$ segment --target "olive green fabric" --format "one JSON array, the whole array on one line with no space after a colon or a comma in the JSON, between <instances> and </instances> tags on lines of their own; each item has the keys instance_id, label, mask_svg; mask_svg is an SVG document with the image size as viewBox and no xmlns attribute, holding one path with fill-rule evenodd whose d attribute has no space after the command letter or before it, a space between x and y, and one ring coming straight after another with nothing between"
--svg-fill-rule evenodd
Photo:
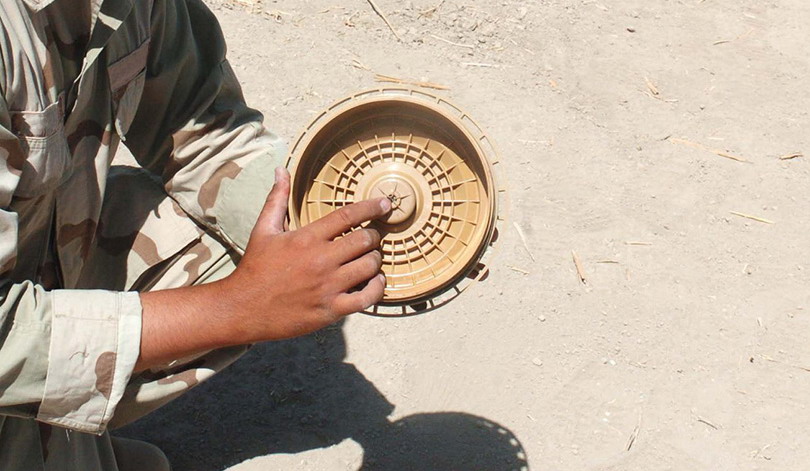
<instances>
[{"instance_id":1,"label":"olive green fabric","mask_svg":"<svg viewBox=\"0 0 810 471\"><path fill-rule=\"evenodd\" d=\"M101 434L109 427L133 420L174 398L236 359L246 348L216 351L133 376L140 345L141 309L138 291L200 283L213 273L228 273L212 267L241 254L272 181L272 169L285 154L279 139L262 126L262 115L246 106L237 81L225 57L225 44L214 16L199 0L2 0L0 12L0 469L108 469L109 460L79 468L46 468L48 451L40 446L59 436ZM112 160L122 140L141 168L113 168ZM74 448L109 442L102 437L71 442L60 454Z\"/></svg>"}]
</instances>

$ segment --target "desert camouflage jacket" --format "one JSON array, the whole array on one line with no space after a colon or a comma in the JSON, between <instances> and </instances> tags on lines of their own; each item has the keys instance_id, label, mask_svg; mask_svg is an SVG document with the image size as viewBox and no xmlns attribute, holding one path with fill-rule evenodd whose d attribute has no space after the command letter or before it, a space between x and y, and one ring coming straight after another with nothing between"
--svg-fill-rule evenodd
<instances>
[{"instance_id":1,"label":"desert camouflage jacket","mask_svg":"<svg viewBox=\"0 0 810 471\"><path fill-rule=\"evenodd\" d=\"M244 248L261 202L249 201L240 192L239 180L266 171L257 157L281 153L278 139L261 125L261 114L245 106L239 86L225 58L225 46L217 22L199 0L1 0L0 13L0 415L30 418L79 431L101 433L107 426L128 383L139 352L141 309L138 293L94 290L85 281L87 251L96 238L107 176L118 145L122 140L142 167L154 173L183 212L239 250ZM140 262L145 267L160 261L159 253L172 251L156 241L147 241Z\"/></svg>"}]
</instances>

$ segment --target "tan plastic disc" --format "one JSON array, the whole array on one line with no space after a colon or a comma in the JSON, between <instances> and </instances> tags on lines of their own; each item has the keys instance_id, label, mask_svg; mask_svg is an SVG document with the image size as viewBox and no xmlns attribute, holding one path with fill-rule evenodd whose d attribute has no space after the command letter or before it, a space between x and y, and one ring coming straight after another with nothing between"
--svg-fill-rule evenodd
<instances>
[{"instance_id":1,"label":"tan plastic disc","mask_svg":"<svg viewBox=\"0 0 810 471\"><path fill-rule=\"evenodd\" d=\"M409 89L387 89L363 93L342 101L316 119L303 135L291 153L290 161L294 163L290 210L292 228L304 226L350 203L376 197L387 197L392 203L392 211L385 219L369 223L382 234L383 271L388 279L382 306L409 307L416 312L436 307L436 297L456 287L460 281L473 274L493 237L497 213L497 193L489 160L480 143L483 134L477 135L435 97ZM393 314L408 314L408 309L394 310Z\"/></svg>"}]
</instances>

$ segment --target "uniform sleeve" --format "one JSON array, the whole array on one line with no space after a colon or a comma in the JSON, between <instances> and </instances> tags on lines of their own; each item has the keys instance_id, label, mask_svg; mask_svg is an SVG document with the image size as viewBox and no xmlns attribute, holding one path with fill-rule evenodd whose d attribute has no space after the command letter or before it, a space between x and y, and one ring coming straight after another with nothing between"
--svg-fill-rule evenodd
<instances>
[{"instance_id":1,"label":"uniform sleeve","mask_svg":"<svg viewBox=\"0 0 810 471\"><path fill-rule=\"evenodd\" d=\"M154 5L149 51L143 95L133 123L125 137L125 143L142 166L161 176L168 194L191 216L220 235L239 251L243 251L273 180L273 169L282 163L285 151L281 140L262 125L262 114L246 106L238 81L226 59L224 39L216 18L199 0L175 1L157 0Z\"/></svg>"},{"instance_id":2,"label":"uniform sleeve","mask_svg":"<svg viewBox=\"0 0 810 471\"><path fill-rule=\"evenodd\" d=\"M26 157L17 136L11 130L10 117L4 99L0 97L0 414L33 419L85 432L100 433L106 428L130 378L139 354L141 326L141 307L138 294L83 290L48 290L30 281L13 280L13 273L31 260L18 259L18 216L11 207L12 196L18 185Z\"/></svg>"}]
</instances>

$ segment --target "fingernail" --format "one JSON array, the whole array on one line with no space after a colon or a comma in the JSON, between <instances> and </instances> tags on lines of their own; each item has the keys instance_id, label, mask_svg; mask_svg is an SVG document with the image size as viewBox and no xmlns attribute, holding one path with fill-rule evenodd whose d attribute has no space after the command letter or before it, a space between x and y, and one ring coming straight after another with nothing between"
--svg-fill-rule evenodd
<instances>
[{"instance_id":1,"label":"fingernail","mask_svg":"<svg viewBox=\"0 0 810 471\"><path fill-rule=\"evenodd\" d=\"M382 198L380 201L380 205L383 211L386 213L390 211L392 206L391 205L391 201L387 198Z\"/></svg>"},{"instance_id":2,"label":"fingernail","mask_svg":"<svg viewBox=\"0 0 810 471\"><path fill-rule=\"evenodd\" d=\"M385 284L386 284L386 279L384 274L382 273L381 273L377 275L377 276L382 283Z\"/></svg>"},{"instance_id":3,"label":"fingernail","mask_svg":"<svg viewBox=\"0 0 810 471\"><path fill-rule=\"evenodd\" d=\"M283 168L281 167L276 167L275 170L275 182L276 182L280 181L283 175Z\"/></svg>"}]
</instances>

